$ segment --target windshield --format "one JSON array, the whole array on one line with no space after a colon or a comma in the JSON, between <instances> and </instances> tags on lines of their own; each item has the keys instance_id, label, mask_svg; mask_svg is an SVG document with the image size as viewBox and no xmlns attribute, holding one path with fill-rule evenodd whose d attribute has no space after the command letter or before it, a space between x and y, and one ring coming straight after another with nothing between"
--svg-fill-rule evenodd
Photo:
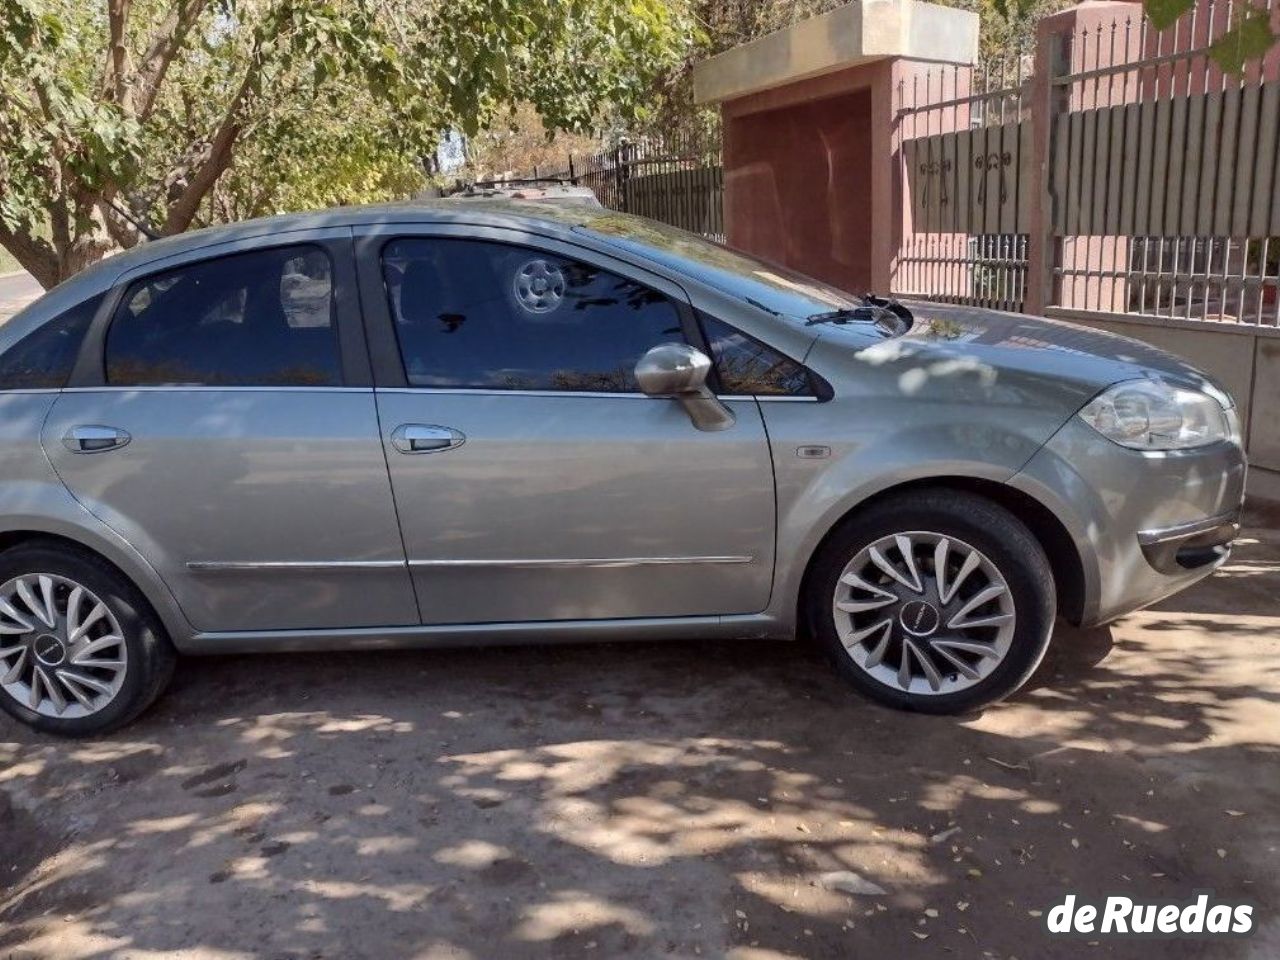
<instances>
[{"instance_id":1,"label":"windshield","mask_svg":"<svg viewBox=\"0 0 1280 960\"><path fill-rule=\"evenodd\" d=\"M817 280L776 264L707 240L697 235L660 223L627 215L603 214L587 220L575 230L593 235L606 242L691 276L707 285L752 303L770 312L803 319L818 313L852 309L862 305L861 299Z\"/></svg>"}]
</instances>

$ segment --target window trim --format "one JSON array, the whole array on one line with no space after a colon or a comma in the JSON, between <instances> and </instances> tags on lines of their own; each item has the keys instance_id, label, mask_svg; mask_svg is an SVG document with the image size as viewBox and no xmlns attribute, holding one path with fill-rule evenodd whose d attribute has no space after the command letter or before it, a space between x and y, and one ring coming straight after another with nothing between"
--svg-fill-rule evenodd
<instances>
[{"instance_id":1,"label":"window trim","mask_svg":"<svg viewBox=\"0 0 1280 960\"><path fill-rule=\"evenodd\" d=\"M670 279L594 249L517 228L426 222L419 224L388 223L357 226L354 231L355 254L360 283L360 298L373 371L374 386L378 389L458 394L463 393L581 397L647 397L640 391L511 390L489 387L430 387L409 384L382 269L383 248L398 240L456 239L496 243L525 248L534 252L564 257L608 271L667 297L675 305L685 342L705 351L705 344L686 290Z\"/></svg>"},{"instance_id":2,"label":"window trim","mask_svg":"<svg viewBox=\"0 0 1280 960\"><path fill-rule=\"evenodd\" d=\"M356 389L370 389L373 383L361 319L350 227L291 231L212 244L143 264L118 276L104 296L84 338L81 349L65 389L106 391L277 390L300 391ZM187 266L208 263L238 255L278 249L311 246L325 251L331 264L340 382L326 385L250 384L212 384L134 385L110 384L106 376L106 339L109 328L133 285Z\"/></svg>"}]
</instances>

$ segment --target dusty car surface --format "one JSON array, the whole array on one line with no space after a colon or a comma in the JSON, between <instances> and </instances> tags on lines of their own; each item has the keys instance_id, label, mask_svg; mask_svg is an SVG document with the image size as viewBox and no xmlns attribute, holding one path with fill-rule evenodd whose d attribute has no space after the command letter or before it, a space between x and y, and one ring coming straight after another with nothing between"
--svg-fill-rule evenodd
<instances>
[{"instance_id":1,"label":"dusty car surface","mask_svg":"<svg viewBox=\"0 0 1280 960\"><path fill-rule=\"evenodd\" d=\"M457 188L446 193L444 199L459 201L502 199L562 204L581 204L597 208L602 207L594 192L590 188L565 178L525 178L519 179L484 181L460 184Z\"/></svg>"},{"instance_id":2,"label":"dusty car surface","mask_svg":"<svg viewBox=\"0 0 1280 960\"><path fill-rule=\"evenodd\" d=\"M179 654L670 637L790 638L805 627L855 689L891 705L935 713L970 710L1017 690L1045 654L1056 614L1085 625L1107 621L1190 585L1222 564L1236 531L1245 471L1235 407L1221 387L1177 358L1129 340L1045 320L960 307L864 299L654 222L586 207L471 200L286 216L150 242L98 265L52 291L0 330L0 704L39 730L83 736L133 719L162 691Z\"/></svg>"}]
</instances>

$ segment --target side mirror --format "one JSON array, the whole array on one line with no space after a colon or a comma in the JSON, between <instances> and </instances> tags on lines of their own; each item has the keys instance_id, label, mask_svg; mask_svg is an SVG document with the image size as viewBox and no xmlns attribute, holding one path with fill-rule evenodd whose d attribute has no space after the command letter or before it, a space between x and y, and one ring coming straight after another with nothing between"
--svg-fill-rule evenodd
<instances>
[{"instance_id":1,"label":"side mirror","mask_svg":"<svg viewBox=\"0 0 1280 960\"><path fill-rule=\"evenodd\" d=\"M665 343L654 347L645 353L637 363L634 372L639 387L648 397L673 399L681 404L697 429L707 431L725 430L736 422L734 415L707 386L706 381L711 369L711 359L690 345L679 343Z\"/></svg>"}]
</instances>

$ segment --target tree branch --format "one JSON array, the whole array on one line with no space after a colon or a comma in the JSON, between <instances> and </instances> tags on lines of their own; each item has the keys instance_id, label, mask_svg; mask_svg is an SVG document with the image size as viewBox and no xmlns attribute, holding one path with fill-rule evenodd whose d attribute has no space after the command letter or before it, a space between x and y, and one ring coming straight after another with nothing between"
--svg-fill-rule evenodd
<instances>
[{"instance_id":1,"label":"tree branch","mask_svg":"<svg viewBox=\"0 0 1280 960\"><path fill-rule=\"evenodd\" d=\"M217 130L203 153L203 158L175 200L169 204L161 232L166 235L180 232L188 227L204 197L231 163L235 145L243 129L242 107L257 79L261 62L256 56L251 62L239 88L229 105Z\"/></svg>"},{"instance_id":2,"label":"tree branch","mask_svg":"<svg viewBox=\"0 0 1280 960\"><path fill-rule=\"evenodd\" d=\"M98 199L97 204L97 209L108 234L113 242L123 249L130 249L142 241L142 236L138 229L117 211L111 204L111 198L105 196Z\"/></svg>"},{"instance_id":3,"label":"tree branch","mask_svg":"<svg viewBox=\"0 0 1280 960\"><path fill-rule=\"evenodd\" d=\"M116 103L122 103L124 99L129 68L129 58L125 35L131 0L107 0L107 6L109 33L107 66L104 72L103 89L106 97Z\"/></svg>"},{"instance_id":4,"label":"tree branch","mask_svg":"<svg viewBox=\"0 0 1280 960\"><path fill-rule=\"evenodd\" d=\"M145 121L152 113L158 93L168 69L185 42L187 36L208 4L208 0L175 0L174 5L158 27L140 61L133 82L131 101L127 106L139 121Z\"/></svg>"}]
</instances>

